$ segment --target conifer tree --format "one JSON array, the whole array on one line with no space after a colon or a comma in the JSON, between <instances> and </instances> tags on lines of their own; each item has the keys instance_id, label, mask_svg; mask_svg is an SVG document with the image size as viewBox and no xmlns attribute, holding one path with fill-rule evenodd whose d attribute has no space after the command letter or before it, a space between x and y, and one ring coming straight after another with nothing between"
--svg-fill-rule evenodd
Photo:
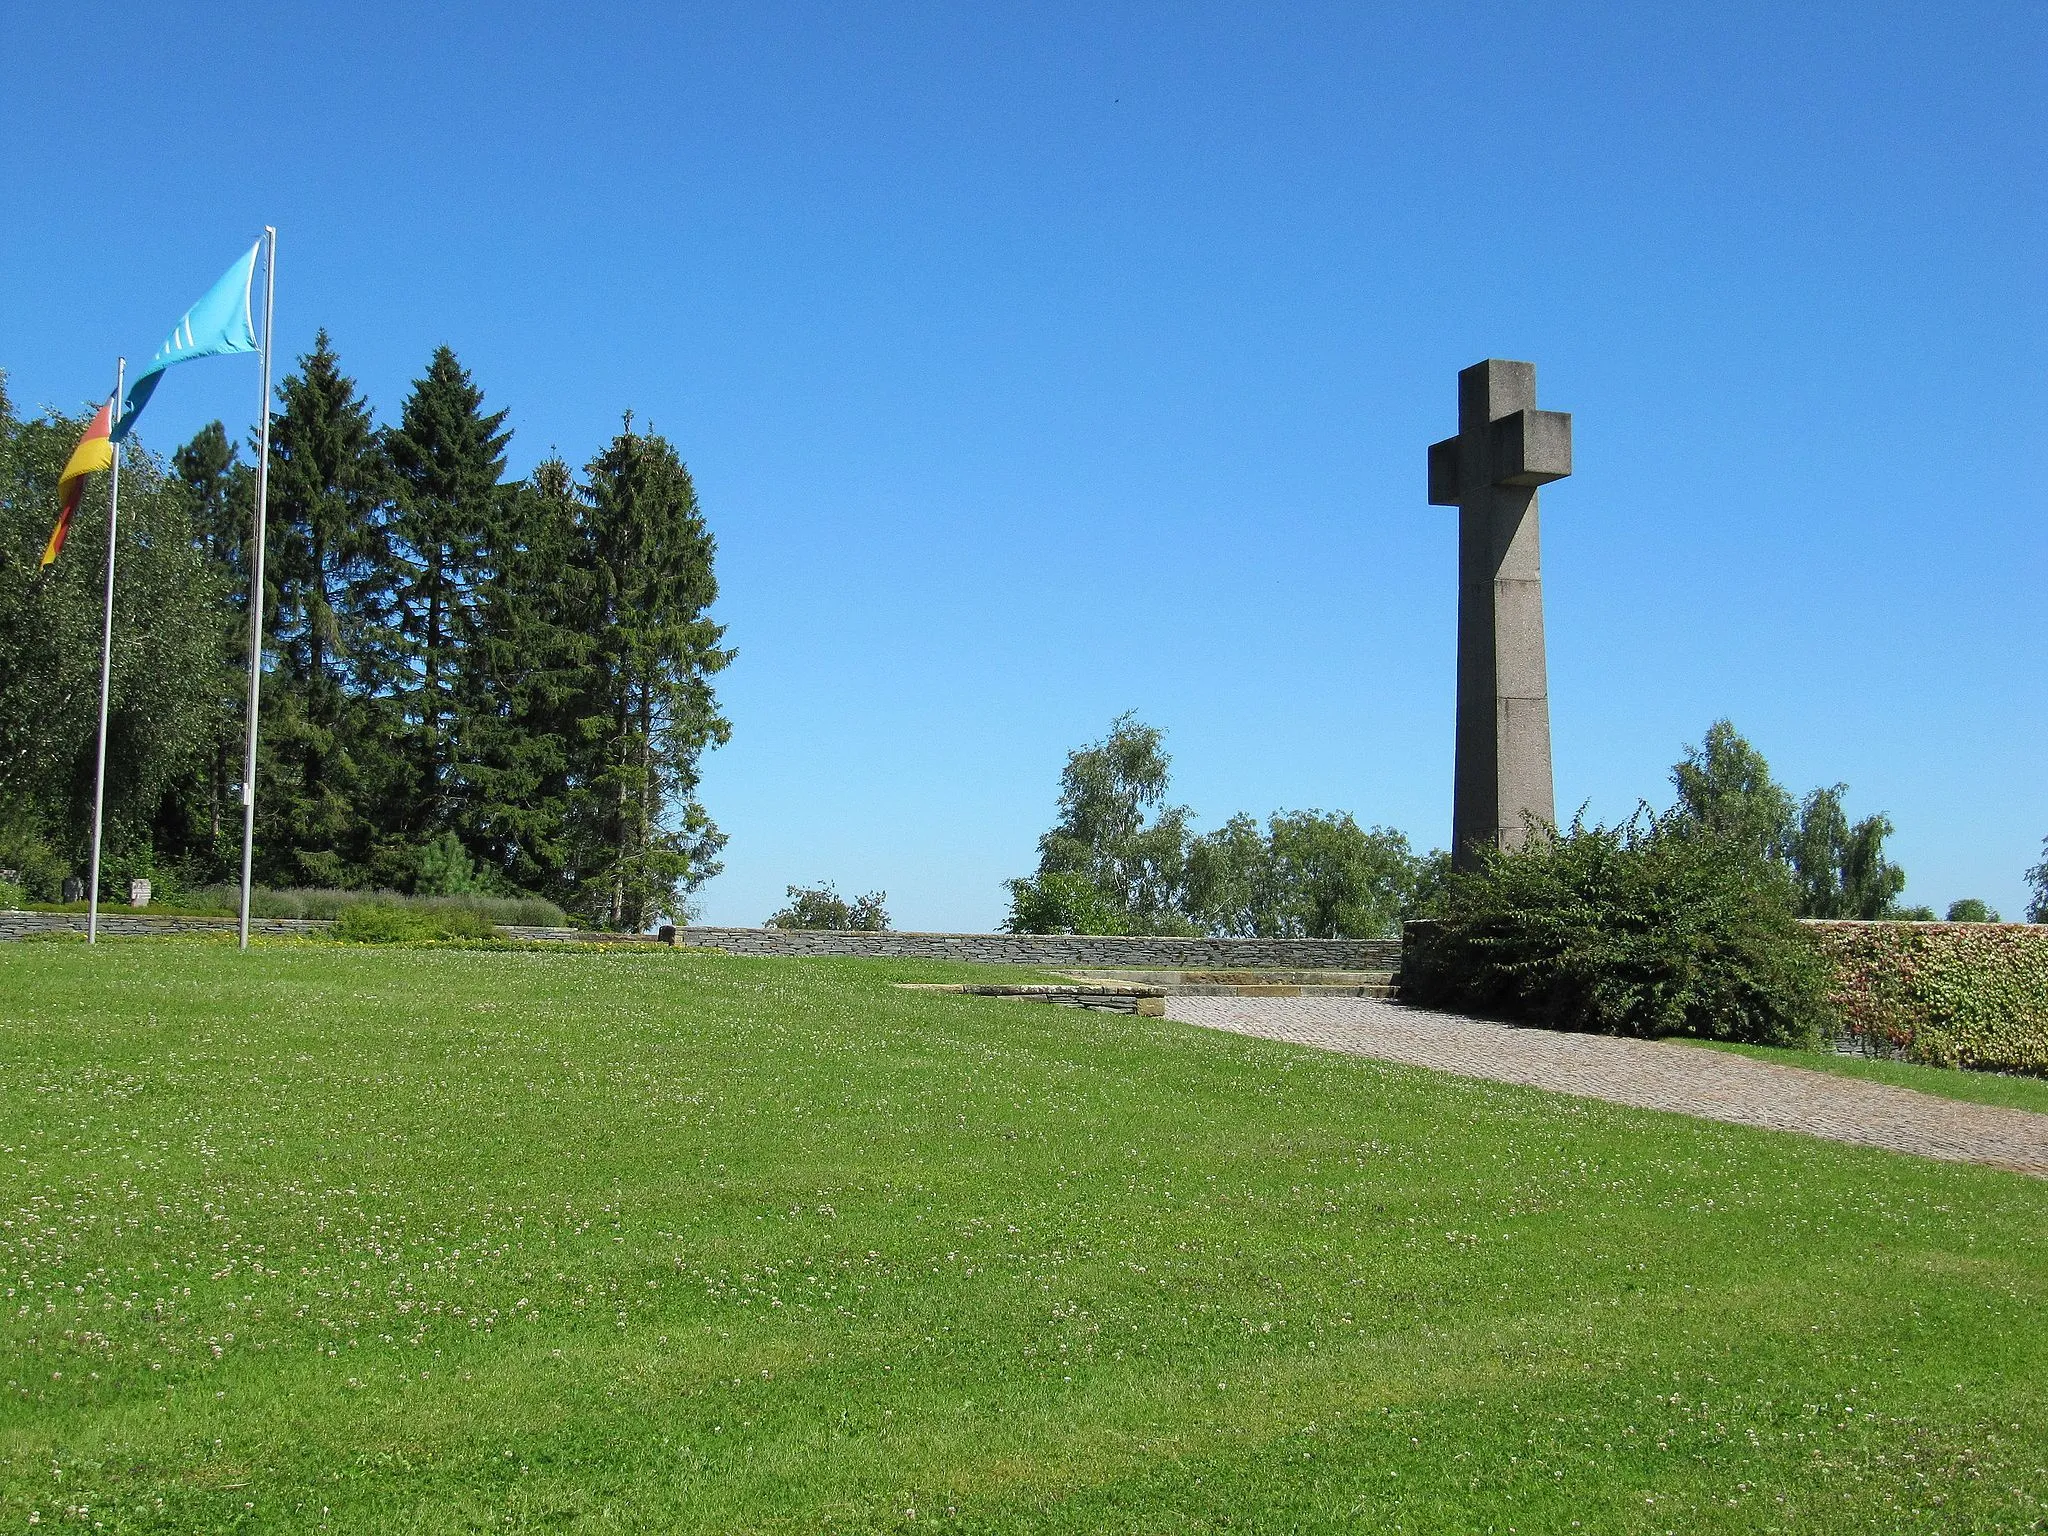
<instances>
[{"instance_id":1,"label":"conifer tree","mask_svg":"<svg viewBox=\"0 0 2048 1536\"><path fill-rule=\"evenodd\" d=\"M565 895L570 852L564 836L570 812L577 705L590 686L593 643L584 622L593 590L584 524L587 505L566 461L550 456L523 485L509 488L501 515L484 541L475 634L459 690L465 740L459 819L461 831L488 884Z\"/></svg>"},{"instance_id":2,"label":"conifer tree","mask_svg":"<svg viewBox=\"0 0 2048 1536\"><path fill-rule=\"evenodd\" d=\"M728 737L710 683L731 658L712 620L714 550L687 470L670 444L630 423L579 477L553 456L521 485L504 484L505 426L447 348L439 349L384 434L323 332L281 386L273 430L256 872L265 883L539 892L608 925L632 929L680 909L689 891L716 871L723 838L696 797L700 754ZM239 848L253 469L221 423L212 422L161 464L132 441L125 451L108 786L107 891L139 873L166 887L232 878ZM90 801L106 480L95 477L62 561L41 571L57 476L83 420L15 418L0 378L0 863L41 896L78 868Z\"/></svg>"},{"instance_id":3,"label":"conifer tree","mask_svg":"<svg viewBox=\"0 0 2048 1536\"><path fill-rule=\"evenodd\" d=\"M360 810L368 784L355 750L375 721L373 689L359 686L375 677L371 633L382 617L376 581L386 567L383 513L389 478L370 408L343 373L324 329L277 392L283 408L273 423L268 580L275 618L265 626L276 648L280 684L266 696L263 850L266 873L287 883L338 886L360 883L372 833Z\"/></svg>"},{"instance_id":4,"label":"conifer tree","mask_svg":"<svg viewBox=\"0 0 2048 1536\"><path fill-rule=\"evenodd\" d=\"M691 476L671 445L657 434L634 432L630 414L613 442L588 467L587 539L592 585L587 619L596 642L576 740L581 750L571 834L580 852L574 872L583 911L610 927L636 931L663 914L675 915L690 890L719 870L716 855L726 841L696 798L701 753L729 739L729 723L718 713L710 679L733 659L708 611L718 592L712 565L716 546L701 517Z\"/></svg>"},{"instance_id":5,"label":"conifer tree","mask_svg":"<svg viewBox=\"0 0 2048 1536\"><path fill-rule=\"evenodd\" d=\"M224 598L213 617L219 696L213 701L204 768L188 790L182 850L198 872L223 874L233 857L232 836L237 821L233 789L240 779L245 692L240 685L246 669L248 634L244 550L253 508L253 472L240 458L221 421L210 422L173 454L170 489L183 500L194 545Z\"/></svg>"},{"instance_id":6,"label":"conifer tree","mask_svg":"<svg viewBox=\"0 0 2048 1536\"><path fill-rule=\"evenodd\" d=\"M462 667L475 631L484 553L504 512L505 451L512 434L501 430L507 412L483 413L483 395L448 347L441 346L403 404L400 423L386 435L387 449L395 480L387 587L393 611L406 728L406 791L391 808L397 833L419 847L453 823L462 743Z\"/></svg>"},{"instance_id":7,"label":"conifer tree","mask_svg":"<svg viewBox=\"0 0 2048 1536\"><path fill-rule=\"evenodd\" d=\"M213 565L230 574L239 573L250 510L248 468L243 465L220 420L208 423L172 456L172 471L186 502L195 544Z\"/></svg>"}]
</instances>

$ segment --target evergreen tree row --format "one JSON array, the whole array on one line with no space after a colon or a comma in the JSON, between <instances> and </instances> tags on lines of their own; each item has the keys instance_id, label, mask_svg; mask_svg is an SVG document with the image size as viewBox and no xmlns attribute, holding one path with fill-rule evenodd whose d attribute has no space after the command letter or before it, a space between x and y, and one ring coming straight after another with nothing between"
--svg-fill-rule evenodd
<instances>
[{"instance_id":1,"label":"evergreen tree row","mask_svg":"<svg viewBox=\"0 0 2048 1536\"><path fill-rule=\"evenodd\" d=\"M700 755L728 738L711 682L732 657L708 612L716 596L714 549L687 469L669 442L631 422L580 471L552 456L522 482L506 478L509 429L447 347L437 350L390 426L380 427L323 333L281 385L272 430L255 870L264 885L538 894L599 925L635 930L684 906L689 892L716 871L723 838L696 797ZM238 861L253 467L215 422L161 463L133 446L124 458L114 694L109 740L106 896L140 873L172 887L231 877ZM47 571L35 566L55 508L55 479L83 421L56 415L20 420L0 392L0 859L38 894L82 864L91 800L106 485L93 485L65 555Z\"/></svg>"}]
</instances>

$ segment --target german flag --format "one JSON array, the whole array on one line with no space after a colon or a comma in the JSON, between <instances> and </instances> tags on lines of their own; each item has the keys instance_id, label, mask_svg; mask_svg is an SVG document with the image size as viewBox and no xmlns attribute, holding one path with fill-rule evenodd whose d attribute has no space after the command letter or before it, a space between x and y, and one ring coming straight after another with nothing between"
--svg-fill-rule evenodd
<instances>
[{"instance_id":1,"label":"german flag","mask_svg":"<svg viewBox=\"0 0 2048 1536\"><path fill-rule=\"evenodd\" d=\"M114 449L110 439L112 399L97 412L66 463L59 481L60 510L57 522L39 564L45 568L55 561L65 544L73 517L82 499L86 475L112 468Z\"/></svg>"}]
</instances>

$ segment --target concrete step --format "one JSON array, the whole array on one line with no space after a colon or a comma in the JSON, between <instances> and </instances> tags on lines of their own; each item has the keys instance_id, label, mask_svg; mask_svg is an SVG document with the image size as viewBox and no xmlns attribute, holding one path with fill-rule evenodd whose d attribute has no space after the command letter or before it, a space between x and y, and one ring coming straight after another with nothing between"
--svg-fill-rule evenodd
<instances>
[{"instance_id":1,"label":"concrete step","mask_svg":"<svg viewBox=\"0 0 2048 1536\"><path fill-rule=\"evenodd\" d=\"M1132 980L1130 972L1109 976L1097 972L1061 974L1069 979L1061 983L895 983L902 990L987 996L1119 1012L1160 1015L1168 997L1270 996L1275 997L1366 997L1392 999L1398 995L1398 976L1388 972L1295 972L1324 979L1309 981L1244 981L1196 980L1167 982ZM1204 972L1147 972L1145 976L1212 975Z\"/></svg>"},{"instance_id":2,"label":"concrete step","mask_svg":"<svg viewBox=\"0 0 2048 1536\"><path fill-rule=\"evenodd\" d=\"M1090 984L1066 985L1054 984L894 983L901 990L983 996L1115 1012L1160 1016L1164 1013L1164 995L1158 988L1115 982L1098 982Z\"/></svg>"},{"instance_id":3,"label":"concrete step","mask_svg":"<svg viewBox=\"0 0 2048 1536\"><path fill-rule=\"evenodd\" d=\"M1398 995L1398 973L1388 971L1287 970L1194 970L1078 969L1056 973L1081 984L1141 986L1167 996L1353 996L1392 998Z\"/></svg>"},{"instance_id":4,"label":"concrete step","mask_svg":"<svg viewBox=\"0 0 2048 1536\"><path fill-rule=\"evenodd\" d=\"M1117 981L1140 985L1376 985L1390 984L1397 974L1391 970L1359 970L1284 968L1180 969L1158 968L1107 968L1083 967L1060 969L1056 974L1079 981Z\"/></svg>"},{"instance_id":5,"label":"concrete step","mask_svg":"<svg viewBox=\"0 0 2048 1536\"><path fill-rule=\"evenodd\" d=\"M1392 999L1398 995L1398 983L1391 981L1384 982L1349 984L1274 983L1270 984L1184 984L1166 985L1160 989L1165 996L1230 996L1317 997L1348 996Z\"/></svg>"}]
</instances>

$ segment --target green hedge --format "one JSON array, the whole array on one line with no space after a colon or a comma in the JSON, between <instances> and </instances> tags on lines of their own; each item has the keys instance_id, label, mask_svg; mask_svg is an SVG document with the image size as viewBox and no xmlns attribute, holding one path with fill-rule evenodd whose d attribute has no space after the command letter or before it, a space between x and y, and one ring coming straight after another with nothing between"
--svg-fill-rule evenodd
<instances>
[{"instance_id":1,"label":"green hedge","mask_svg":"<svg viewBox=\"0 0 2048 1536\"><path fill-rule=\"evenodd\" d=\"M1815 921L1804 924L1832 963L1837 977L1834 999L1850 1033L1887 1053L1937 1065L2048 1075L2048 925Z\"/></svg>"}]
</instances>

